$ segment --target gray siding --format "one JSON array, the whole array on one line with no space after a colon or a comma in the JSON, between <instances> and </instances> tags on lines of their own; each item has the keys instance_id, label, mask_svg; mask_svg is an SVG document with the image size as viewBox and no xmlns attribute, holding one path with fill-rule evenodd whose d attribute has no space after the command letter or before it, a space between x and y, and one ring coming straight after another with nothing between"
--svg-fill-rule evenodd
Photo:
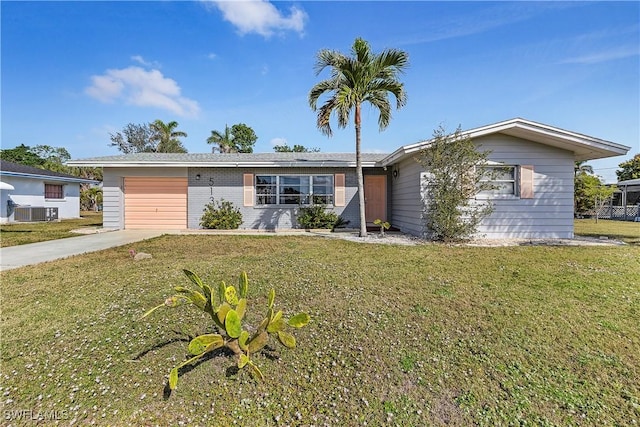
<instances>
[{"instance_id":1,"label":"gray siding","mask_svg":"<svg viewBox=\"0 0 640 427\"><path fill-rule=\"evenodd\" d=\"M493 199L494 212L482 222L478 230L478 237L495 238L573 238L573 172L574 158L571 152L513 137L497 134L474 140L480 150L491 150L490 160L516 166L527 165L534 165L534 199L522 199L516 197ZM399 172L398 178L393 180L393 205L392 224L407 233L422 236L424 232L422 217L422 204L420 194L420 173L425 170L412 158L403 160L398 166Z\"/></svg>"},{"instance_id":2,"label":"gray siding","mask_svg":"<svg viewBox=\"0 0 640 427\"><path fill-rule=\"evenodd\" d=\"M188 198L188 227L194 229L201 228L200 221L205 206L213 198L217 201L223 199L231 202L242 212L243 222L240 229L260 229L265 230L298 228L296 218L298 214L298 208L286 206L243 206L243 175L247 173L270 175L314 175L344 173L345 177L346 202L344 207L332 207L333 211L350 222L348 228L358 227L359 217L357 195L357 186L355 170L346 168L262 168L258 169L250 168L189 168L188 177L189 181ZM196 180L196 175L200 175L200 179Z\"/></svg>"},{"instance_id":3,"label":"gray siding","mask_svg":"<svg viewBox=\"0 0 640 427\"><path fill-rule=\"evenodd\" d=\"M420 174L424 169L412 156L391 167L392 171L397 171L397 177L392 177L391 182L391 217L390 222L392 226L401 230L402 232L422 237L424 229L422 219L423 206L421 198Z\"/></svg>"},{"instance_id":4,"label":"gray siding","mask_svg":"<svg viewBox=\"0 0 640 427\"><path fill-rule=\"evenodd\" d=\"M495 135L476 140L483 150L491 150L491 159L510 165L534 165L534 199L520 199L516 197L508 199L493 199L494 211L479 227L479 234L488 238L573 238L574 186L573 177L574 157L572 152L504 135Z\"/></svg>"}]
</instances>

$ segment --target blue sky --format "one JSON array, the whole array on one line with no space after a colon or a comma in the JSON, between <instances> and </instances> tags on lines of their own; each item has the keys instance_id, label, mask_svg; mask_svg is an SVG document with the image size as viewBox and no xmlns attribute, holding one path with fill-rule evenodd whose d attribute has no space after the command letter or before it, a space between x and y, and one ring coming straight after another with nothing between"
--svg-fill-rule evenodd
<instances>
[{"instance_id":1,"label":"blue sky","mask_svg":"<svg viewBox=\"0 0 640 427\"><path fill-rule=\"evenodd\" d=\"M375 111L364 108L363 152L390 152L400 146L429 138L441 123L451 132L459 125L466 129L520 117L630 146L629 156L590 162L607 181L614 181L617 165L640 151L640 2L337 2L272 2L262 1L23 2L1 1L2 92L1 97L2 149L22 144L64 147L76 158L119 154L108 137L130 123L146 123L158 119L179 122L179 129L189 133L183 141L189 152L211 152L206 140L212 131L241 122L253 127L259 138L254 151L272 153L274 144L299 144L326 152L354 151L354 128L336 130L330 139L315 128L315 115L306 101L309 89L328 74L314 75L315 54L323 47L348 52L356 36L368 40L375 52L391 47L408 51L411 65L402 77L408 96L407 106L394 112L391 125L380 134Z\"/></svg>"}]
</instances>

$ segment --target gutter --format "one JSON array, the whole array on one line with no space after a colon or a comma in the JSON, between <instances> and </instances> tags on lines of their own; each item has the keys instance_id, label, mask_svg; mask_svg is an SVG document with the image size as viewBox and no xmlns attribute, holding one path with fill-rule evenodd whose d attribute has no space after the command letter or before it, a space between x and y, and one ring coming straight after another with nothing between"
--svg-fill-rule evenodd
<instances>
[{"instance_id":1,"label":"gutter","mask_svg":"<svg viewBox=\"0 0 640 427\"><path fill-rule=\"evenodd\" d=\"M94 161L79 161L68 161L67 164L71 166L102 167L114 168L119 167L127 168L131 167L138 168L165 167L203 167L226 168L298 168L302 167L317 168L356 168L356 162L332 162L328 161L290 162L194 162L182 162L134 161L128 162L108 161L104 162ZM362 162L362 166L367 168L384 166L379 162L370 162Z\"/></svg>"},{"instance_id":2,"label":"gutter","mask_svg":"<svg viewBox=\"0 0 640 427\"><path fill-rule=\"evenodd\" d=\"M62 177L50 175L30 174L15 172L5 171L0 172L0 176L17 177L21 178L34 179L39 179L55 181L70 182L82 183L97 184L101 182L101 181L80 178L66 177Z\"/></svg>"}]
</instances>

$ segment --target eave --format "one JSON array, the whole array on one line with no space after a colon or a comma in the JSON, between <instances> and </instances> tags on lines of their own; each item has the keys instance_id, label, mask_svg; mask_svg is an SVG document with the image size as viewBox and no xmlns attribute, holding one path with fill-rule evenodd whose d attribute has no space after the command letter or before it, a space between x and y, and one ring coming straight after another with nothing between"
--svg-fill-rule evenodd
<instances>
[{"instance_id":1,"label":"eave","mask_svg":"<svg viewBox=\"0 0 640 427\"><path fill-rule=\"evenodd\" d=\"M48 175L31 174L15 172L5 171L1 171L0 176L15 177L31 179L36 179L48 181L53 182L68 182L79 183L98 184L100 181L81 178L63 177Z\"/></svg>"},{"instance_id":2,"label":"eave","mask_svg":"<svg viewBox=\"0 0 640 427\"><path fill-rule=\"evenodd\" d=\"M461 132L463 135L473 139L493 134L503 134L573 152L576 161L581 161L625 155L629 151L630 147L601 139L522 119L517 118L506 121L469 130ZM405 157L416 153L429 145L432 140L428 140L401 147L381 161L383 166L390 165Z\"/></svg>"}]
</instances>

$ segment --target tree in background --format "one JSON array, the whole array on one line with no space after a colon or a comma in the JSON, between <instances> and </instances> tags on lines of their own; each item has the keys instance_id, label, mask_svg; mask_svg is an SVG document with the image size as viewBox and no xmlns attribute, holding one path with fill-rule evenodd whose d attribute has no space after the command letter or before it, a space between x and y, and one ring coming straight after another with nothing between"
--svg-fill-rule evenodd
<instances>
[{"instance_id":1,"label":"tree in background","mask_svg":"<svg viewBox=\"0 0 640 427\"><path fill-rule=\"evenodd\" d=\"M130 123L125 126L121 132L117 132L109 135L112 142L109 146L114 146L120 151L125 154L136 153L146 153L157 152L157 141L154 141L153 135L154 135L148 124L138 124Z\"/></svg>"},{"instance_id":2,"label":"tree in background","mask_svg":"<svg viewBox=\"0 0 640 427\"><path fill-rule=\"evenodd\" d=\"M217 151L220 153L232 153L234 148L233 142L233 138L229 127L225 124L225 130L222 132L216 130L212 130L210 136L207 140L207 143L213 145L212 150L213 154Z\"/></svg>"},{"instance_id":3,"label":"tree in background","mask_svg":"<svg viewBox=\"0 0 640 427\"><path fill-rule=\"evenodd\" d=\"M98 207L102 204L103 198L103 190L99 187L93 186L91 187L86 187L81 190L80 197L80 206L81 210L90 211L98 211Z\"/></svg>"},{"instance_id":4,"label":"tree in background","mask_svg":"<svg viewBox=\"0 0 640 427\"><path fill-rule=\"evenodd\" d=\"M317 111L317 126L321 132L328 136L333 135L330 123L331 114L335 113L339 128L344 128L348 125L351 112L353 111L356 137L356 163L360 216L360 237L367 236L365 212L364 185L361 156L361 113L362 103L368 103L379 111L378 123L380 132L389 125L391 118L391 108L389 93L395 97L397 110L406 104L406 95L403 84L398 80L398 76L408 65L408 53L395 49L388 49L378 54L373 53L367 41L358 38L354 41L350 57L336 50L322 49L317 53L315 69L318 76L325 68L329 68L331 77L314 85L308 96L309 104L313 111ZM330 95L322 107L318 108L319 98L326 93Z\"/></svg>"},{"instance_id":5,"label":"tree in background","mask_svg":"<svg viewBox=\"0 0 640 427\"><path fill-rule=\"evenodd\" d=\"M242 122L234 125L230 128L226 124L224 132L213 130L211 132L211 136L207 139L207 143L213 145L212 152L229 153L253 153L253 148L258 138L253 129Z\"/></svg>"},{"instance_id":6,"label":"tree in background","mask_svg":"<svg viewBox=\"0 0 640 427\"><path fill-rule=\"evenodd\" d=\"M616 186L608 186L603 183L600 177L586 172L582 172L577 174L574 181L574 190L575 216L579 217L591 214L595 215L597 221L599 211L611 198L616 189Z\"/></svg>"},{"instance_id":7,"label":"tree in background","mask_svg":"<svg viewBox=\"0 0 640 427\"><path fill-rule=\"evenodd\" d=\"M87 179L102 181L102 169L98 168L84 167L71 167L66 165L66 162L71 159L71 156L65 147L54 147L46 145L37 145L32 147L22 144L12 149L6 149L0 150L0 157L3 160L56 172L68 174Z\"/></svg>"},{"instance_id":8,"label":"tree in background","mask_svg":"<svg viewBox=\"0 0 640 427\"><path fill-rule=\"evenodd\" d=\"M136 153L186 153L187 151L178 138L188 136L185 132L175 130L179 123L172 121L166 124L160 120L157 120L152 123L138 124L130 123L125 126L122 131L109 135L112 142L109 146L114 146L120 151L125 154Z\"/></svg>"},{"instance_id":9,"label":"tree in background","mask_svg":"<svg viewBox=\"0 0 640 427\"><path fill-rule=\"evenodd\" d=\"M307 148L301 145L296 144L292 147L288 146L288 144L286 143L282 145L275 145L274 147L274 151L277 152L320 152L320 148Z\"/></svg>"},{"instance_id":10,"label":"tree in background","mask_svg":"<svg viewBox=\"0 0 640 427\"><path fill-rule=\"evenodd\" d=\"M0 149L0 157L2 160L34 167L42 167L46 161L41 157L29 146L23 144L11 149Z\"/></svg>"},{"instance_id":11,"label":"tree in background","mask_svg":"<svg viewBox=\"0 0 640 427\"><path fill-rule=\"evenodd\" d=\"M448 242L470 238L477 230L479 223L492 212L493 207L489 202L477 203L473 197L481 191L490 190L495 188L491 181L493 174L499 174L498 168L486 168L490 151L479 152L469 137L463 134L460 127L452 134L448 134L441 125L434 133L429 145L421 151L417 159L427 172L421 185L424 199L424 218L427 231L431 239Z\"/></svg>"},{"instance_id":12,"label":"tree in background","mask_svg":"<svg viewBox=\"0 0 640 427\"><path fill-rule=\"evenodd\" d=\"M156 150L160 153L186 153L187 151L183 145L179 138L188 136L186 132L174 130L178 127L178 122L172 121L165 123L160 120L156 120L149 125L150 128L153 133L153 137L157 143Z\"/></svg>"},{"instance_id":13,"label":"tree in background","mask_svg":"<svg viewBox=\"0 0 640 427\"><path fill-rule=\"evenodd\" d=\"M622 181L640 178L640 154L636 154L633 158L618 165L623 170L617 170L616 173L618 181Z\"/></svg>"},{"instance_id":14,"label":"tree in background","mask_svg":"<svg viewBox=\"0 0 640 427\"><path fill-rule=\"evenodd\" d=\"M583 173L594 174L594 170L592 166L587 164L586 161L575 161L574 166L574 176L578 176L578 174Z\"/></svg>"}]
</instances>

